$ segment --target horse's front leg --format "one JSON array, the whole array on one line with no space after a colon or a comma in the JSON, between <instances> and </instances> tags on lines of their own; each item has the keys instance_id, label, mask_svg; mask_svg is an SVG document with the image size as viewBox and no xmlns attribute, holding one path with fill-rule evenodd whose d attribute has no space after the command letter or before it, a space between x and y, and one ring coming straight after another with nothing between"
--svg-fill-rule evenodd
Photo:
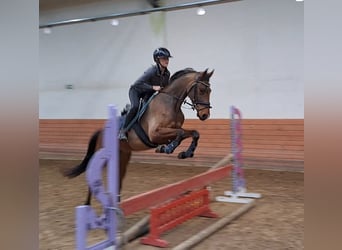
<instances>
[{"instance_id":1,"label":"horse's front leg","mask_svg":"<svg viewBox=\"0 0 342 250\"><path fill-rule=\"evenodd\" d=\"M200 136L198 132L199 131L193 130L184 130L184 134L188 134L189 135L192 137L192 141L189 147L186 151L183 151L178 154L178 158L181 159L190 158L188 157L193 157L195 149L197 148L198 142Z\"/></svg>"},{"instance_id":2,"label":"horse's front leg","mask_svg":"<svg viewBox=\"0 0 342 250\"><path fill-rule=\"evenodd\" d=\"M176 134L176 138L172 140L169 144L164 144L160 145L156 148L156 152L159 153L164 153L169 154L173 153L175 149L179 146L182 140L184 140L184 131L183 129L173 129L173 135L171 135L170 130L169 128L168 135L169 138L173 138L175 137L174 134ZM159 136L164 135L160 133ZM164 136L166 135L165 133Z\"/></svg>"},{"instance_id":3,"label":"horse's front leg","mask_svg":"<svg viewBox=\"0 0 342 250\"><path fill-rule=\"evenodd\" d=\"M195 149L196 149L198 142L199 138L199 134L196 130L192 130L174 129L171 131L171 129L161 129L157 132L159 132L159 137L160 139L163 134L165 137L166 133L160 133L163 132L168 132L168 136L171 138L174 138L170 143L165 145L161 145L157 147L156 152L170 154L174 152L174 151L180 144L183 140L189 137L192 137L192 141L188 149L185 151L178 154L178 158L182 159L190 157L193 157ZM173 133L173 136L171 137L171 132Z\"/></svg>"}]
</instances>

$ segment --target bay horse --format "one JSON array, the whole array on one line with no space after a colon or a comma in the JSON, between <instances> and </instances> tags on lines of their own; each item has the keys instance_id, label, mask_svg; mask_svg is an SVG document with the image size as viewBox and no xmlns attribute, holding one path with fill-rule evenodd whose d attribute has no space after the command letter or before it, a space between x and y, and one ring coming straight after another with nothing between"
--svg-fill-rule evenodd
<instances>
[{"instance_id":1,"label":"bay horse","mask_svg":"<svg viewBox=\"0 0 342 250\"><path fill-rule=\"evenodd\" d=\"M128 132L127 137L128 141L119 141L119 163L120 171L119 190L121 190L123 178L124 179L132 151L138 151L156 148L156 152L170 154L177 148L184 139L192 137L192 141L187 150L178 154L179 159L193 157L200 136L198 131L185 129L182 128L185 119L181 108L184 102L189 104L193 110L196 110L198 118L203 121L209 118L210 114L210 96L211 90L209 81L214 71L208 72L208 69L198 72L190 68L186 68L177 72L170 77L170 84L158 92L150 102L145 111L139 119ZM73 168L64 171L63 175L71 178L75 177L86 171L87 166L94 153L102 147L103 128L95 132L92 136L89 142L87 152L81 163ZM88 189L88 195L85 204L90 206L91 195L91 191ZM184 101L188 96L192 103Z\"/></svg>"}]
</instances>

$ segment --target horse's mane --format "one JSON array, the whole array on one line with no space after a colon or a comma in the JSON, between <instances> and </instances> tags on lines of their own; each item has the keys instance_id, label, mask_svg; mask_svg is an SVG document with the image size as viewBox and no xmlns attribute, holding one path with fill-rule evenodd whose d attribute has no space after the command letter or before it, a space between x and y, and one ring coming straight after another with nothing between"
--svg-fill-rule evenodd
<instances>
[{"instance_id":1,"label":"horse's mane","mask_svg":"<svg viewBox=\"0 0 342 250\"><path fill-rule=\"evenodd\" d=\"M186 74L191 73L197 72L192 68L186 68L182 70L180 70L176 72L171 76L170 81L171 82Z\"/></svg>"}]
</instances>

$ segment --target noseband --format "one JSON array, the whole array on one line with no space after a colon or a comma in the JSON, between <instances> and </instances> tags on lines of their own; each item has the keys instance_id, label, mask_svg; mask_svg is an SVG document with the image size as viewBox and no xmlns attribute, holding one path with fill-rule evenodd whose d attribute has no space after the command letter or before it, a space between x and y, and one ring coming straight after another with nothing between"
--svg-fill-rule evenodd
<instances>
[{"instance_id":1,"label":"noseband","mask_svg":"<svg viewBox=\"0 0 342 250\"><path fill-rule=\"evenodd\" d=\"M194 89L194 99L190 101L192 101L192 103L190 103L185 100L184 99L184 104L188 104L193 110L199 105L203 106L203 108L196 110L199 111L209 108L208 109L212 108L212 107L209 102L203 102L198 100L197 90L198 84L202 84L208 88L210 88L210 84L202 81L196 80L190 87L187 91L187 96L188 96L191 90Z\"/></svg>"}]
</instances>

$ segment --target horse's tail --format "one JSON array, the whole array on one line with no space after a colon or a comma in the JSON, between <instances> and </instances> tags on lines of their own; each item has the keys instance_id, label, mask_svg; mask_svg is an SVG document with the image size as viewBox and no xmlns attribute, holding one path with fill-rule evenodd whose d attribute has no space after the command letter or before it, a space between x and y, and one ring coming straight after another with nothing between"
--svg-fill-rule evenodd
<instances>
[{"instance_id":1,"label":"horse's tail","mask_svg":"<svg viewBox=\"0 0 342 250\"><path fill-rule=\"evenodd\" d=\"M92 136L89 142L87 152L84 158L80 164L71 169L65 170L63 173L63 175L67 177L72 178L76 177L86 171L87 166L91 158L94 154L95 153L97 140L102 130L97 130Z\"/></svg>"}]
</instances>

